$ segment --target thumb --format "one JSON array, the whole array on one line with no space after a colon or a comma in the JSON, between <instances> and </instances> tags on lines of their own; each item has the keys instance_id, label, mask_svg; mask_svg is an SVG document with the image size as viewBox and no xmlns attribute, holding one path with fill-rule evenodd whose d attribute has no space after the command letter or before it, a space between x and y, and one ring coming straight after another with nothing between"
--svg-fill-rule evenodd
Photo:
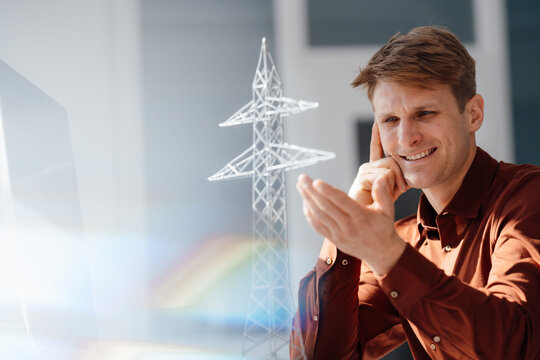
<instances>
[{"instance_id":1,"label":"thumb","mask_svg":"<svg viewBox=\"0 0 540 360\"><path fill-rule=\"evenodd\" d=\"M393 194L394 186L391 176L381 176L376 178L373 184L371 193L373 200L373 207L376 209L393 218L395 210L394 205Z\"/></svg>"}]
</instances>

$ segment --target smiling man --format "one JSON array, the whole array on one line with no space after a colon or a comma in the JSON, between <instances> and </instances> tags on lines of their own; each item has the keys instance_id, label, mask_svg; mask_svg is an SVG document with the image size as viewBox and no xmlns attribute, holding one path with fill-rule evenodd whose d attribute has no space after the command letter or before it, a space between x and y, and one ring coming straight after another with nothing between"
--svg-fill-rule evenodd
<instances>
[{"instance_id":1,"label":"smiling man","mask_svg":"<svg viewBox=\"0 0 540 360\"><path fill-rule=\"evenodd\" d=\"M297 188L304 200L304 214L313 228L325 238L316 266L300 283L298 313L291 343L304 346L308 359L377 359L407 340L415 359L540 359L540 168L529 165L515 165L496 161L476 145L475 133L483 123L483 97L476 93L475 62L457 38L447 30L434 27L421 27L393 37L372 58L352 84L366 88L374 113L370 162L362 165L348 195L318 179L314 181L304 175L299 177ZM422 188L417 213L394 223L394 201L409 188ZM297 346L291 346L291 357L297 356Z\"/></svg>"}]
</instances>

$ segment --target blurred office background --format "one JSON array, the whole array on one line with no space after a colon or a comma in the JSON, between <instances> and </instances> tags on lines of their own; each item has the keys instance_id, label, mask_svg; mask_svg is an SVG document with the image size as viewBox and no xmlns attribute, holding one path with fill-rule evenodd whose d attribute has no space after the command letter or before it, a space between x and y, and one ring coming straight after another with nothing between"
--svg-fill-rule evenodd
<instances>
[{"instance_id":1,"label":"blurred office background","mask_svg":"<svg viewBox=\"0 0 540 360\"><path fill-rule=\"evenodd\" d=\"M540 56L540 3L530 0L405 0L46 0L0 0L0 184L1 210L0 307L0 357L8 359L239 359L250 286L251 180L209 183L206 179L252 143L250 125L227 128L217 126L251 98L251 86L262 36L267 37L287 96L320 102L320 108L286 119L286 142L336 152L336 159L288 174L288 208L292 290L317 259L321 239L303 219L300 200L294 189L295 179L302 171L347 190L360 163L367 157L371 109L361 90L352 90L349 85L360 67L394 33L422 25L445 25L462 39L477 62L478 91L486 99L486 118L478 137L480 145L499 160L540 164L539 93L534 86L540 82L537 60ZM413 211L414 194L400 208L400 216ZM391 359L410 359L406 347L387 357Z\"/></svg>"}]
</instances>

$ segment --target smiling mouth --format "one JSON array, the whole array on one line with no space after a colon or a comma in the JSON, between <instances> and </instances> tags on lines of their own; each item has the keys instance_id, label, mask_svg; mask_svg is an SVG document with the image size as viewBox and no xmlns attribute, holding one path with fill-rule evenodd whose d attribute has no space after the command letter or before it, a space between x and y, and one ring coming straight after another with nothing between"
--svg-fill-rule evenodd
<instances>
[{"instance_id":1,"label":"smiling mouth","mask_svg":"<svg viewBox=\"0 0 540 360\"><path fill-rule=\"evenodd\" d=\"M433 148L423 152L412 155L400 156L404 159L408 161L415 161L423 158L430 155L435 152L437 148Z\"/></svg>"}]
</instances>

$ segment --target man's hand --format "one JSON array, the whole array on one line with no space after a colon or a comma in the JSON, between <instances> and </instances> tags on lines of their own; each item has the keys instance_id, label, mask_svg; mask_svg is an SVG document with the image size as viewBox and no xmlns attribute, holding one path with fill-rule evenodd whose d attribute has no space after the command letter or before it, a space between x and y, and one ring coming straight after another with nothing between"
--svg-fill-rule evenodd
<instances>
[{"instance_id":1,"label":"man's hand","mask_svg":"<svg viewBox=\"0 0 540 360\"><path fill-rule=\"evenodd\" d=\"M385 158L380 138L377 121L373 123L372 129L372 133L370 145L370 162L362 164L352 185L349 191L349 196L362 204L367 205L371 204L373 200L371 195L371 191L373 183L377 177L387 175L393 177L394 186L392 194L394 203L400 195L409 189L400 168L394 159L390 157Z\"/></svg>"},{"instance_id":2,"label":"man's hand","mask_svg":"<svg viewBox=\"0 0 540 360\"><path fill-rule=\"evenodd\" d=\"M384 158L377 125L374 123L370 151L370 163L361 167L357 177L348 195L341 191L319 180L313 181L304 174L299 177L297 188L304 200L304 214L314 229L326 238L321 254L335 258L335 246L344 252L367 262L376 274L381 275L386 274L400 257L405 247L405 243L397 234L394 227L394 202L397 197L406 190L406 183L399 168L392 158Z\"/></svg>"}]
</instances>

